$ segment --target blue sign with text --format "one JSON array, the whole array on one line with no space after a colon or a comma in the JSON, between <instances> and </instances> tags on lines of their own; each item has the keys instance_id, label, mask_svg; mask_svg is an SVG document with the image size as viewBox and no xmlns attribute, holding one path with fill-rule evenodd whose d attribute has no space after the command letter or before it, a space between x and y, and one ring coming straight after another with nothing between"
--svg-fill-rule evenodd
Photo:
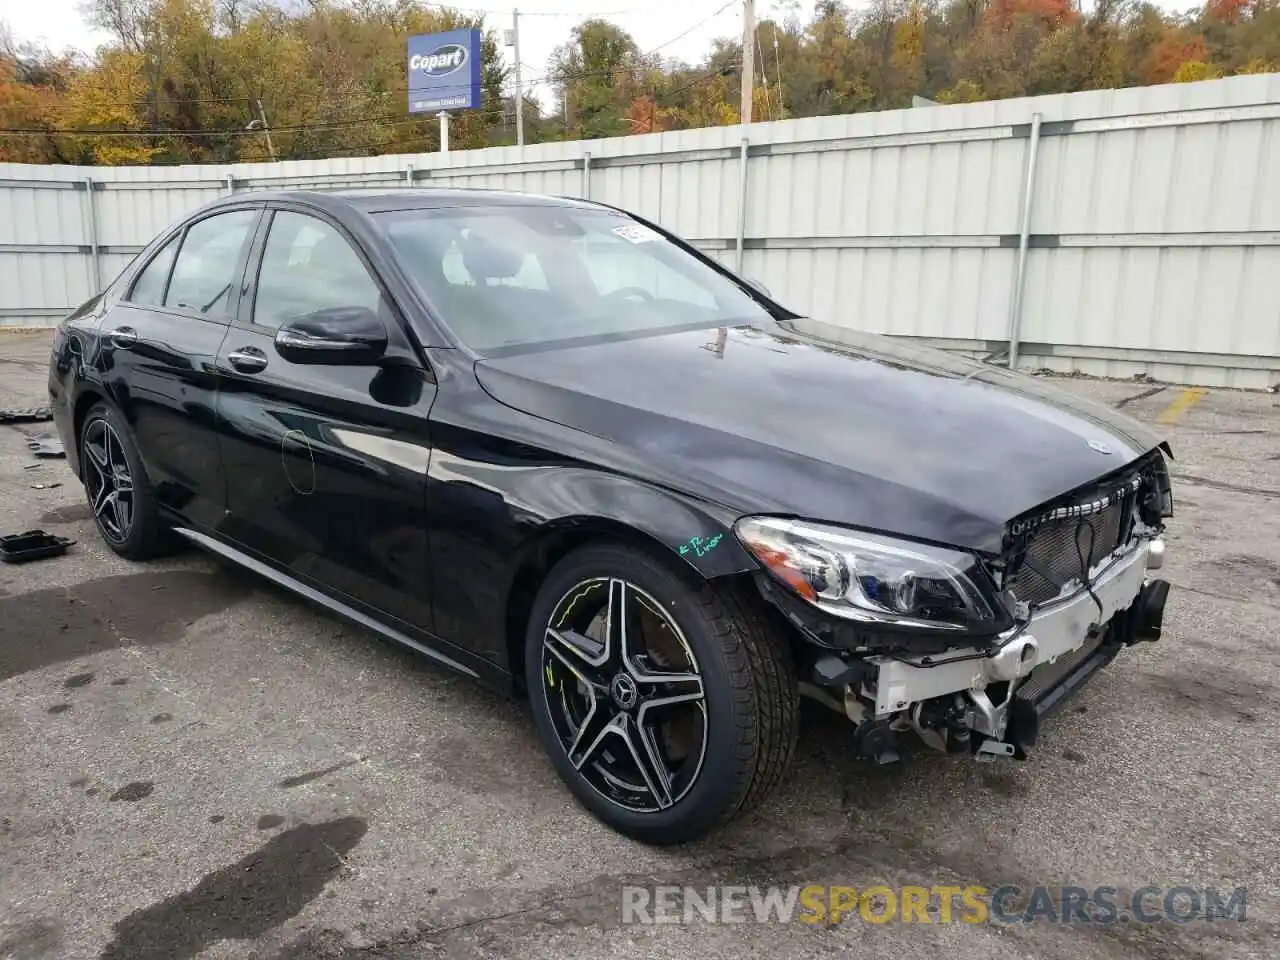
<instances>
[{"instance_id":1,"label":"blue sign with text","mask_svg":"<svg viewBox=\"0 0 1280 960\"><path fill-rule=\"evenodd\" d=\"M477 29L464 29L428 35L416 35L408 38L408 87L409 113L473 109L481 105L481 31Z\"/></svg>"}]
</instances>

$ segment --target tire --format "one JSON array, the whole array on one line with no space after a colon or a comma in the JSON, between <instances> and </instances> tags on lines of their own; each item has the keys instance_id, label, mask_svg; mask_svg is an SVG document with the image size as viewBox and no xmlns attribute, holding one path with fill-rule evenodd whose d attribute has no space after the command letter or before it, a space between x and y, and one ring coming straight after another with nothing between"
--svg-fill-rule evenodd
<instances>
[{"instance_id":1,"label":"tire","mask_svg":"<svg viewBox=\"0 0 1280 960\"><path fill-rule=\"evenodd\" d=\"M695 840L761 800L781 781L794 752L798 726L798 696L794 667L785 643L771 634L759 599L739 585L691 584L650 554L620 544L583 547L563 559L548 574L533 605L526 638L526 682L539 735L558 773L581 804L615 830L648 844L669 845ZM622 667L621 645L606 638L618 635L622 623L627 624L626 667ZM623 618L610 618L614 607L627 612ZM628 689L637 694L628 706Z\"/></svg>"},{"instance_id":2,"label":"tire","mask_svg":"<svg viewBox=\"0 0 1280 960\"><path fill-rule=\"evenodd\" d=\"M117 409L104 402L92 407L85 416L79 440L82 482L100 535L106 544L116 553L130 560L142 561L167 553L171 543L169 531L160 516L159 505L144 468L141 457L127 422Z\"/></svg>"}]
</instances>

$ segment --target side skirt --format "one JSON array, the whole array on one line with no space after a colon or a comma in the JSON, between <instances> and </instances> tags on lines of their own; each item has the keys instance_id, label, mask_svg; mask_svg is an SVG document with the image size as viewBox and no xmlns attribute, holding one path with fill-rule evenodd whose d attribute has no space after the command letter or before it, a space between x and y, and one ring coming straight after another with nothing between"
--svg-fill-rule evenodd
<instances>
[{"instance_id":1,"label":"side skirt","mask_svg":"<svg viewBox=\"0 0 1280 960\"><path fill-rule=\"evenodd\" d=\"M330 611L373 631L384 638L413 650L453 670L474 678L497 689L509 691L511 687L511 677L499 668L486 662L477 663L475 668L415 639L344 602L281 571L264 562L213 537L181 526L175 526L172 531L200 547L221 556Z\"/></svg>"}]
</instances>

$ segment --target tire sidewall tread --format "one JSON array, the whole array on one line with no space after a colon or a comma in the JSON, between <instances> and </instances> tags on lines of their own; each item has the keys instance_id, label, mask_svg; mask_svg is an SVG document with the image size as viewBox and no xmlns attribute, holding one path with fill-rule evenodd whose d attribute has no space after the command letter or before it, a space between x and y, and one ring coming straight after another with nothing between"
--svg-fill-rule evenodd
<instances>
[{"instance_id":1,"label":"tire sidewall tread","mask_svg":"<svg viewBox=\"0 0 1280 960\"><path fill-rule=\"evenodd\" d=\"M625 834L648 843L666 845L695 839L763 799L780 782L793 754L797 735L798 699L793 663L782 641L769 630L761 601L740 584L694 583L648 552L622 545L601 544L583 548L562 559L547 576L532 609L526 637L526 681L538 731L557 771L581 804L606 823ZM686 795L670 809L652 813L632 812L604 798L572 766L550 720L540 669L543 632L560 598L580 580L604 575L629 580L664 605L692 647L703 676L708 723L707 753L697 781Z\"/></svg>"},{"instance_id":2,"label":"tire sidewall tread","mask_svg":"<svg viewBox=\"0 0 1280 960\"><path fill-rule=\"evenodd\" d=\"M88 468L85 462L87 457L85 438L91 424L97 420L104 420L118 437L128 465L133 485L132 520L128 536L121 542L112 541L98 528L104 543L119 555L131 560L141 561L165 554L170 547L169 532L160 515L159 503L148 479L139 450L127 420L114 405L103 402L94 405L85 416L78 441L82 478ZM87 484L84 489L88 497ZM97 528L97 517L93 520Z\"/></svg>"}]
</instances>

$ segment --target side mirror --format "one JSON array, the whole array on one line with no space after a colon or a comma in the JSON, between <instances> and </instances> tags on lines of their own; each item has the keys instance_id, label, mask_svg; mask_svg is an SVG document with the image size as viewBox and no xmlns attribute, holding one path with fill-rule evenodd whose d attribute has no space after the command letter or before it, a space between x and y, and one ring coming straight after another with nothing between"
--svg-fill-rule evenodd
<instances>
[{"instance_id":1,"label":"side mirror","mask_svg":"<svg viewBox=\"0 0 1280 960\"><path fill-rule=\"evenodd\" d=\"M388 341L385 326L373 312L363 307L340 307L315 311L295 318L278 329L274 341L277 353L289 362L301 364L344 365L373 365L380 360L387 349Z\"/></svg>"},{"instance_id":2,"label":"side mirror","mask_svg":"<svg viewBox=\"0 0 1280 960\"><path fill-rule=\"evenodd\" d=\"M763 295L767 298L772 299L772 296L768 288L761 282L755 279L744 277L745 282L754 289Z\"/></svg>"}]
</instances>

